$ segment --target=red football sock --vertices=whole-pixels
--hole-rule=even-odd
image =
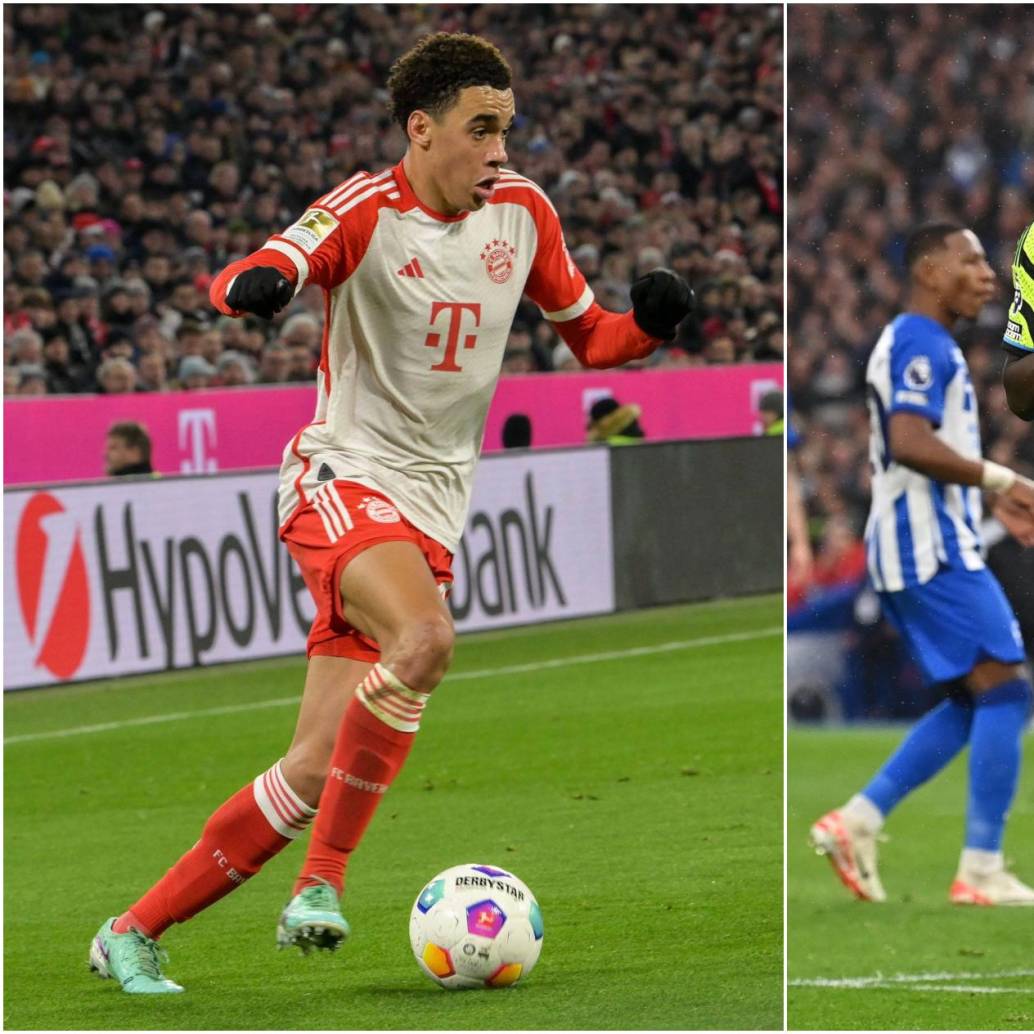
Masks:
[[[306,885],[310,877],[319,877],[330,883],[340,895],[343,887],[344,872],[350,855],[360,841],[383,795],[400,770],[411,748],[428,695],[409,689],[381,664],[374,666],[357,689],[347,707],[340,726],[307,855],[294,889],[296,894]]]
[[[251,877],[270,859],[302,832],[316,814],[288,786],[278,762],[226,801],[209,819],[198,842],[138,901],[115,922],[114,929],[119,934],[133,927],[151,938],[157,938],[171,925],[188,919],[224,896]]]

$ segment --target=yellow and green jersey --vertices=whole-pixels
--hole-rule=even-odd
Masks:
[[[1012,265],[1013,299],[1003,340],[1003,346],[1012,351],[1025,354],[1034,352],[1034,222],[1025,231],[1018,242]]]

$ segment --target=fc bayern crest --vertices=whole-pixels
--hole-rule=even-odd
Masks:
[[[367,517],[378,523],[395,523],[400,521],[401,517],[398,510],[389,501],[374,497],[364,497],[359,509],[365,510]]]
[[[492,282],[499,284],[505,283],[510,277],[513,271],[516,248],[503,240],[494,240],[486,243],[480,257],[485,263],[486,271]]]

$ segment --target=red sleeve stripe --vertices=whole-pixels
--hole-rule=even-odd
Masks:
[[[337,212],[342,204],[366,189],[376,184],[383,183],[386,179],[394,185],[391,179],[393,170],[389,168],[372,177],[363,173],[363,178],[348,182],[342,187],[328,195],[319,204],[333,213]]]
[[[397,197],[396,185],[392,181],[375,186],[369,186],[361,192],[351,194],[347,200],[342,203],[337,203],[332,210],[335,215],[342,216],[359,204],[379,193],[386,193],[395,192]]]
[[[365,172],[359,172],[354,175],[339,185],[315,203],[313,207],[321,206],[326,207],[342,194],[351,188],[364,182],[369,179],[369,174]]]
[[[555,209],[546,193],[536,184],[526,178],[513,173],[504,172],[500,177],[496,185],[496,190],[518,187],[523,187],[528,189],[540,196],[555,214]]]

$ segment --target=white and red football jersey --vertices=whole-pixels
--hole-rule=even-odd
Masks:
[[[234,276],[250,266],[277,266],[300,287],[315,282],[325,290],[325,323],[315,417],[287,444],[281,469],[279,519],[283,530],[304,501],[329,477],[354,481],[386,493],[413,524],[454,552],[464,526],[486,415],[498,378],[506,342],[521,295],[525,291],[547,317],[586,341],[604,314],[568,253],[556,212],[542,190],[527,178],[503,170],[490,201],[480,210],[446,218],[419,202],[400,164],[374,175],[358,173],[318,200],[287,230],[270,238],[261,250],[224,270],[212,285],[211,299],[222,312],[237,315],[224,301]],[[647,352],[658,343],[627,320],[609,329],[610,346],[598,365],[610,365]]]

